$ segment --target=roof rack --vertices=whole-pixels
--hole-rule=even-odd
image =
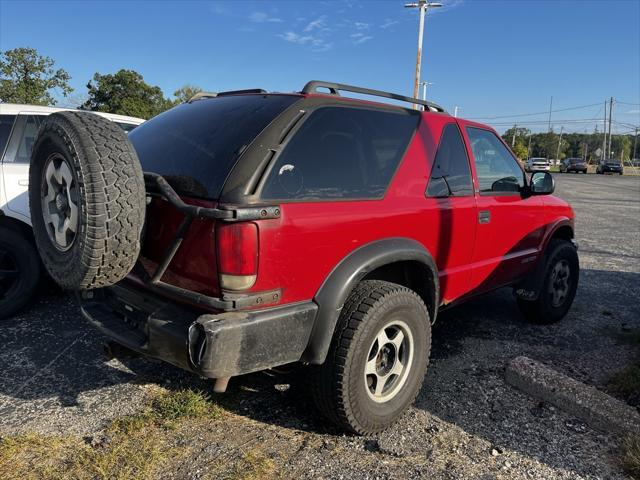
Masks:
[[[428,101],[393,93],[349,85],[331,82],[312,80],[305,85],[301,93],[307,94],[324,92],[317,92],[318,88],[325,88],[329,90],[329,94],[340,96],[339,91],[344,91],[368,95],[382,97],[406,102],[421,105],[430,111],[437,112],[446,113],[444,108],[434,103]]]
[[[257,89],[248,89],[236,90],[220,92],[216,95],[219,96],[235,95],[240,94],[261,94],[268,93],[265,91],[267,90],[255,88]]]
[[[212,98],[232,95],[245,94],[261,94],[268,93],[263,89],[245,89],[241,90],[237,90],[220,92],[201,92],[197,93],[190,98],[186,103],[191,103],[194,101],[207,98]]]
[[[198,100],[206,98],[214,98],[218,96],[219,94],[215,92],[198,92],[190,98],[187,102],[187,103],[191,103]]]

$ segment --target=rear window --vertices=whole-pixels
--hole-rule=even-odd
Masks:
[[[128,135],[139,157],[143,170],[163,175],[179,194],[197,197],[218,198],[227,177],[242,152],[269,123],[300,97],[292,95],[238,95],[196,101],[180,105],[138,126]]]
[[[6,146],[10,134],[15,120],[16,115],[8,115],[4,114],[0,116],[0,160],[2,160],[2,155]]]
[[[313,112],[288,143],[272,168],[262,192],[262,198],[273,200],[366,199],[382,197],[402,158],[419,120],[419,115],[406,111],[396,112],[345,107],[322,107]]]

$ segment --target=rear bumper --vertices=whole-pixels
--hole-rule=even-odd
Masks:
[[[135,351],[167,362],[207,378],[223,378],[262,370],[300,360],[309,340],[318,307],[313,301],[248,312],[228,312],[217,314],[206,314],[180,306],[163,298],[143,293],[122,282],[116,286],[83,294],[80,300],[82,314],[94,326],[111,339]]]

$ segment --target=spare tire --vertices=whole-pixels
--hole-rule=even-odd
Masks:
[[[93,113],[66,111],[47,116],[41,126],[33,149],[29,177],[29,197],[32,223],[37,247],[45,267],[52,278],[63,288],[75,290],[92,289],[112,285],[126,276],[134,266],[140,251],[140,238],[145,216],[145,188],[142,170],[134,148],[123,130],[113,122]]]

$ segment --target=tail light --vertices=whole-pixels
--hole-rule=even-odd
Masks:
[[[255,223],[218,223],[216,230],[216,234],[218,262],[218,268],[221,288],[229,290],[244,290],[253,286],[257,278],[258,258],[258,229]]]

